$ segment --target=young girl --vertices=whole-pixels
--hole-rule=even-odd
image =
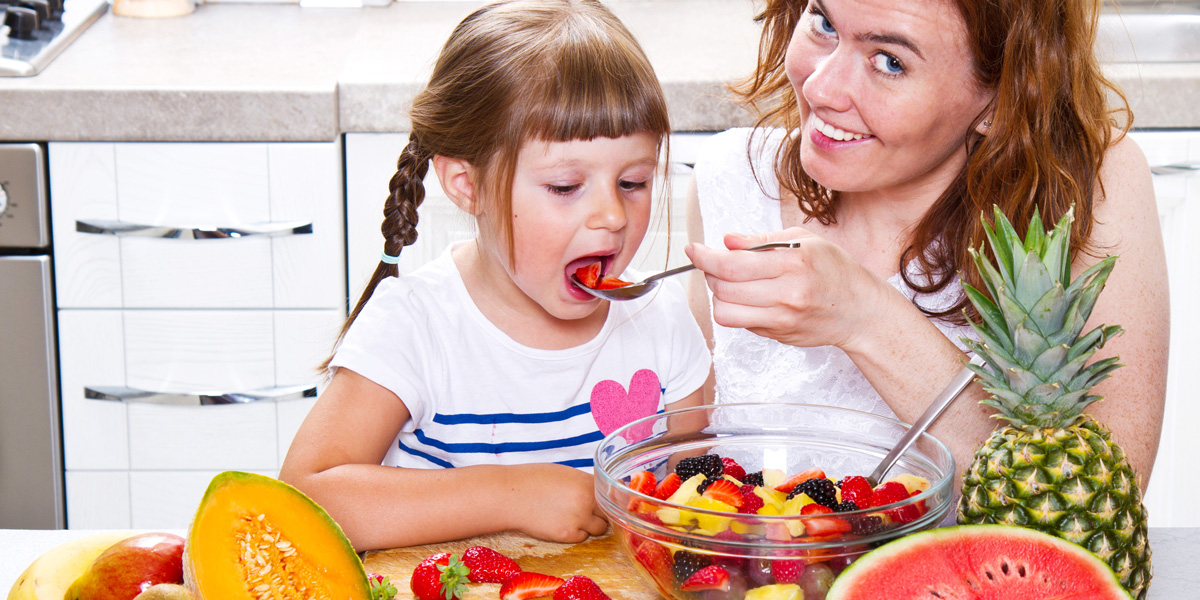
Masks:
[[[631,261],[648,228],[659,151],[670,130],[665,102],[655,74],[636,41],[613,14],[596,0],[518,0],[484,6],[459,24],[441,52],[428,86],[413,100],[411,140],[400,156],[385,207],[383,259],[348,321],[329,365],[333,378],[297,434],[279,475],[329,510],[359,551],[438,542],[509,529],[552,541],[577,542],[604,532],[607,525],[595,504],[591,469],[597,442],[620,425],[660,411],[698,404],[711,365],[707,346],[689,312],[681,286],[668,282],[652,297],[617,303],[602,302],[571,285],[569,278],[577,269],[599,263],[602,273],[620,274]],[[416,238],[417,208],[425,195],[421,182],[431,162],[449,199],[477,220],[477,238],[451,246],[441,257],[405,277],[397,277],[396,256]]]

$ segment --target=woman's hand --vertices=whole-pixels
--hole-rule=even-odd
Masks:
[[[586,540],[591,535],[601,535],[607,530],[607,523],[595,501],[594,479],[592,475],[574,468],[555,464],[527,464],[508,467],[510,480],[508,505],[513,521],[512,527],[538,539],[566,543],[577,543]]]
[[[735,234],[725,235],[725,250],[692,243],[686,249],[687,255],[704,274],[712,295],[713,321],[727,327],[740,327],[786,344],[804,347],[831,345],[847,350],[866,344],[871,323],[880,321],[895,299],[907,301],[893,288],[869,271],[838,246],[801,228],[748,236]],[[760,244],[779,241],[801,241],[801,248],[753,252],[736,251]]]

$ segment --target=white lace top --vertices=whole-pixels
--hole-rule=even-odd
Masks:
[[[716,402],[794,402],[839,406],[895,418],[895,414],[844,352],[833,346],[795,347],[737,328],[728,328],[713,323]],[[695,167],[695,176],[706,244],[718,244],[727,232],[758,233],[783,229],[777,182],[772,165],[783,133],[759,134],[754,140],[755,171],[751,171],[747,150],[751,129],[743,128],[722,132],[709,140]],[[956,282],[936,294],[922,294],[917,302],[930,310],[952,306],[963,292],[960,284]],[[960,335],[975,335],[970,327],[934,320],[935,325],[961,348]],[[911,300],[917,296],[898,273],[887,280]],[[911,262],[908,276],[915,281],[922,281]]]

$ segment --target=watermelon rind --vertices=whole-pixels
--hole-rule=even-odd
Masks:
[[[860,557],[840,574],[829,590],[825,600],[854,600],[885,597],[880,593],[894,593],[898,575],[892,568],[903,560],[920,563],[938,555],[940,548],[944,550],[960,545],[988,539],[1018,541],[1032,545],[1050,546],[1061,551],[1063,557],[1073,562],[1085,572],[1095,577],[1091,582],[1104,589],[1106,596],[1090,596],[1096,599],[1132,599],[1116,575],[1103,560],[1083,547],[1039,531],[1023,527],[998,525],[964,525],[929,530],[900,538],[867,553]],[[932,588],[959,585],[966,589],[966,573],[961,581],[940,581],[930,572],[930,579],[922,580],[919,574],[907,573],[903,577],[905,587],[911,589],[913,597],[925,597]],[[969,594],[954,597],[985,598],[989,596]],[[1012,595],[1007,597],[1018,600],[1024,597]],[[872,588],[875,583],[888,589]]]

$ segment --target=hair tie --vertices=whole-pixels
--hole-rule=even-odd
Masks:
[[[394,256],[388,255],[385,250],[381,256],[381,262],[393,265],[397,264],[399,260],[399,256]]]

